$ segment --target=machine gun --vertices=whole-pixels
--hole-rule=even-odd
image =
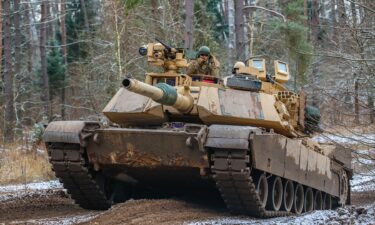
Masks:
[[[164,42],[157,38],[154,39],[164,46],[166,51],[169,53],[176,52],[176,49],[171,47],[168,45],[164,43]]]
[[[174,48],[168,45],[156,38],[157,43],[150,43],[144,46],[140,47],[139,52],[142,56],[148,56],[148,62],[152,65],[165,68],[165,72],[172,72],[170,71],[178,72],[178,69],[187,67],[187,61],[185,57],[184,50],[183,48]]]

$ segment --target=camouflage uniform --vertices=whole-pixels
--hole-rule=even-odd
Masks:
[[[205,62],[203,62],[199,59],[191,61],[189,64],[187,69],[187,73],[188,75],[197,74],[211,75],[214,76],[219,77],[219,68],[220,64],[219,63],[215,57],[211,55],[209,58],[209,60]]]
[[[187,69],[187,74],[190,75],[198,74],[199,75],[210,75],[214,76],[219,77],[219,70],[220,64],[216,58],[212,55],[210,53],[210,49],[206,46],[202,46],[199,50],[198,54],[197,59],[190,62]],[[204,61],[201,57],[200,59],[200,54],[204,54],[209,56],[208,57],[207,61]]]

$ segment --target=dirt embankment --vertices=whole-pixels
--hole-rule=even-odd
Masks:
[[[198,220],[198,221],[223,217],[230,216],[223,208],[205,208],[204,206],[186,202],[182,200],[176,200],[164,199],[162,200],[133,200],[117,205],[107,212],[101,215],[89,222],[83,223],[84,225],[103,224],[113,225],[122,224],[142,225],[155,224],[172,225],[181,224],[187,221],[193,221]]]

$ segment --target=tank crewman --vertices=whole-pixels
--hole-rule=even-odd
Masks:
[[[225,87],[227,84],[227,79],[236,75],[240,74],[239,71],[239,70],[242,66],[243,69],[245,66],[245,64],[243,62],[239,61],[237,61],[234,65],[232,71],[232,75],[224,77],[223,79],[223,83]]]
[[[246,64],[240,61],[237,61],[234,65],[232,70],[232,74],[234,75],[239,74],[239,69],[241,68],[245,68],[246,66],[244,65]]]
[[[209,47],[205,46],[201,46],[203,47],[200,47],[198,52],[197,59],[190,62],[187,68],[187,75],[199,74],[204,75],[210,75],[212,76],[219,77],[219,70],[220,64],[216,57],[211,54]]]

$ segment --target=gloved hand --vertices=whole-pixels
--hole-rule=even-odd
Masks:
[[[202,65],[207,63],[207,61],[203,60],[205,59],[199,58],[197,60],[199,65]]]

